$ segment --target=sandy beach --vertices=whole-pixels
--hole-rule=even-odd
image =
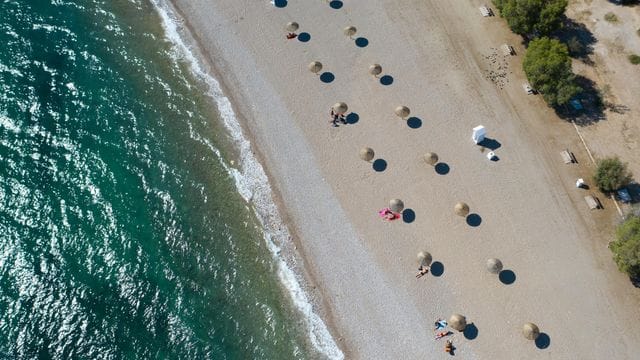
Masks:
[[[574,184],[576,176],[589,174],[588,159],[571,124],[561,123],[539,97],[524,95],[520,42],[498,17],[483,18],[478,11],[481,1],[345,1],[341,9],[332,9],[326,1],[290,1],[282,8],[257,0],[172,0],[210,64],[212,73],[222,82],[268,174],[305,265],[318,309],[329,325],[347,359],[446,358],[443,340],[433,340],[433,321],[460,312],[474,327],[453,336],[457,356],[466,359],[633,359],[640,350],[639,301],[637,290],[617,271],[606,246],[616,212],[609,203],[604,211],[590,213]],[[405,200],[407,219],[383,222],[376,213],[394,197]],[[471,128],[483,124],[499,161],[490,161],[471,139]],[[330,106],[339,100],[349,104],[350,124],[333,127],[328,123]],[[434,272],[416,281],[417,252],[430,251],[436,264]],[[487,258],[498,257],[513,276],[505,284],[484,269]],[[369,145],[387,165],[383,172],[358,158],[358,149]],[[537,345],[521,336],[524,322],[537,323],[544,337]],[[327,84],[307,70],[307,65],[316,59],[336,78]],[[295,20],[310,40],[285,40],[284,25]],[[393,82],[385,86],[366,72],[371,63],[378,63]],[[459,200],[469,204],[473,216],[469,224],[452,210]],[[558,152],[571,147],[580,165],[564,165]],[[440,156],[439,173],[421,159],[428,150]],[[504,58],[497,48],[505,42],[515,45],[517,56]],[[393,114],[397,105],[409,106],[412,118],[403,121]],[[343,35],[343,27],[356,25],[358,42]],[[486,79],[489,70],[503,75],[497,82]]]

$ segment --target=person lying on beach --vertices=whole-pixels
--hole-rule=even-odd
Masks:
[[[293,39],[297,37],[297,34],[293,33],[288,33],[286,36],[286,38],[290,40],[291,39]]]
[[[429,270],[429,266],[427,266],[421,265],[418,269],[418,273],[416,274],[416,278],[420,278],[426,274],[427,274]]]
[[[454,334],[450,331],[445,331],[438,333],[435,337],[436,340],[440,339],[449,335]]]
[[[440,330],[441,329],[445,329],[447,325],[447,323],[446,321],[442,319],[438,319],[435,323],[435,327],[434,331]]]
[[[378,212],[380,217],[381,217],[386,221],[392,221],[397,219],[401,216],[400,215],[394,212],[389,208],[383,208]]]
[[[339,117],[340,121],[344,124],[347,124],[346,118],[344,114],[340,114]]]

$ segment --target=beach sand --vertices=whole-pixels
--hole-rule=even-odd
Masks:
[[[434,341],[432,325],[437,318],[460,312],[474,325],[468,332],[453,335],[457,355],[467,358],[632,359],[640,350],[640,334],[637,290],[616,269],[606,246],[615,212],[607,202],[606,210],[595,213],[586,209],[582,192],[574,188],[575,175],[589,174],[588,160],[571,125],[559,122],[538,96],[526,96],[522,90],[521,56],[491,62],[491,56],[502,43],[509,42],[522,54],[520,43],[499,18],[481,18],[477,1],[345,1],[341,9],[333,9],[324,1],[290,1],[281,9],[264,0],[173,0],[223,85],[267,170],[308,271],[310,284],[317,285],[318,307],[347,358],[446,358],[443,340]],[[376,213],[393,198],[402,198],[416,218],[384,223]],[[472,127],[481,124],[487,128],[499,160],[492,163],[470,138]],[[345,101],[358,120],[336,128],[329,126],[328,109],[337,101]],[[487,258],[498,257],[516,278],[507,285],[484,269]],[[415,280],[418,251],[430,251],[436,263],[434,274]],[[388,166],[379,172],[357,157],[359,148],[369,145]],[[544,334],[537,345],[524,339],[520,331],[524,322],[535,322]],[[308,62],[319,60],[336,79],[326,84],[307,70]],[[296,20],[310,41],[285,40],[284,24]],[[381,63],[384,75],[393,76],[393,83],[385,86],[366,72],[371,63]],[[427,151],[437,152],[447,173],[441,175],[421,160]],[[475,215],[471,225],[452,211],[457,201],[466,201]],[[570,146],[581,163],[572,167],[562,163],[558,152]],[[351,24],[368,43],[361,48],[341,32]],[[393,112],[397,105],[409,106],[413,119],[401,121]],[[487,70],[505,73],[500,87],[486,78]]]

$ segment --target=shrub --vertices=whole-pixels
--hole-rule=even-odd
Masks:
[[[632,54],[628,56],[629,61],[633,64],[635,65],[640,64],[640,56],[636,54]]]
[[[632,278],[637,280],[640,276],[640,217],[634,216],[628,219],[616,229],[616,240],[610,244],[610,250],[612,251],[614,260],[620,270],[628,274]]]
[[[575,76],[572,71],[571,66],[571,60],[569,56],[567,46],[557,40],[544,37],[530,42],[529,47],[524,57],[523,66],[524,71],[529,81],[534,88],[540,92],[547,103],[551,106],[563,105],[567,103],[576,95],[581,92],[581,88],[575,84]]]
[[[618,18],[617,17],[614,13],[610,12],[604,15],[604,19],[609,22],[618,22]]]
[[[622,162],[616,157],[606,158],[598,161],[596,170],[593,179],[597,187],[603,192],[610,192],[615,191],[629,184],[632,179],[632,174],[627,168],[627,164]]]

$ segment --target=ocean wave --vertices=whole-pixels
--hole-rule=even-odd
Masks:
[[[304,317],[308,326],[308,335],[313,346],[320,352],[331,359],[343,359],[344,355],[338,347],[321,318],[313,311],[313,307],[301,284],[302,280],[288,265],[284,258],[280,255],[281,249],[277,242],[284,243],[291,237],[278,212],[266,174],[262,166],[253,154],[250,143],[244,135],[239,122],[236,117],[229,100],[224,94],[218,81],[205,71],[181,35],[182,29],[177,26],[180,22],[170,4],[160,0],[151,0],[161,19],[166,38],[173,44],[175,59],[187,63],[195,76],[205,82],[209,87],[209,94],[215,102],[225,127],[232,137],[240,153],[240,170],[230,166],[223,161],[220,152],[208,141],[192,133],[192,137],[205,143],[217,156],[226,170],[234,180],[237,190],[246,201],[254,204],[255,212],[263,228],[264,239],[271,253],[277,264],[277,275],[288,291],[297,309]]]

